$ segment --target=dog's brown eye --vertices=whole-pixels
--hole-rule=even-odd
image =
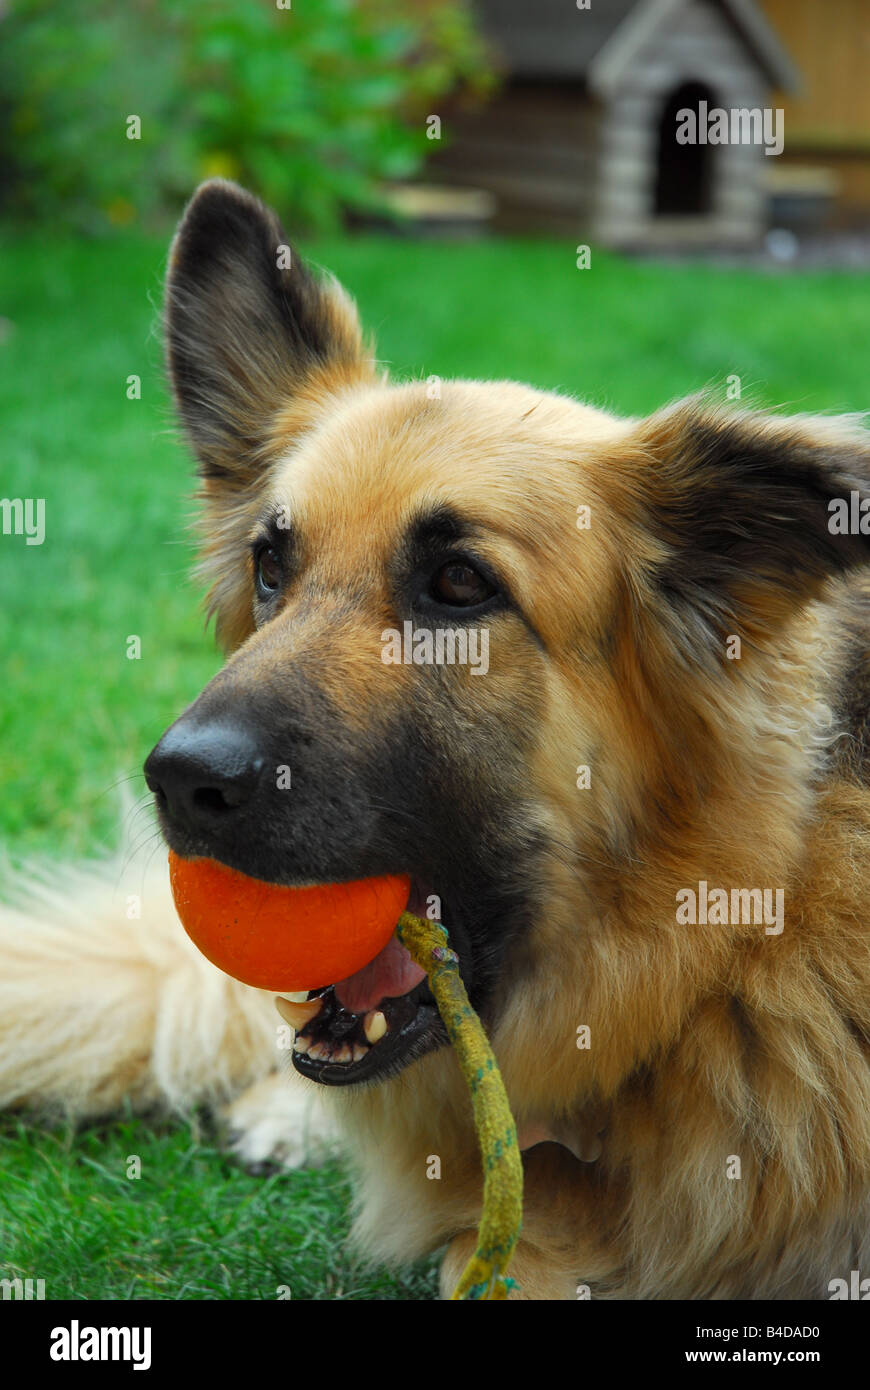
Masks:
[[[430,595],[438,602],[452,606],[470,606],[481,603],[495,592],[493,585],[471,566],[462,562],[451,562],[441,567],[435,574],[431,582]]]
[[[262,547],[257,553],[255,559],[255,565],[257,580],[260,588],[267,593],[275,592],[280,586],[283,576],[280,559],[276,551],[270,547]]]

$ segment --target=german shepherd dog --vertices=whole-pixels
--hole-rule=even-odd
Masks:
[[[328,883],[399,872],[412,875],[411,910],[436,903],[500,1064],[525,1154],[525,1224],[511,1271],[519,1297],[669,1299],[827,1298],[833,1281],[870,1268],[870,675],[867,652],[870,592],[858,569],[869,559],[870,443],[856,421],[726,411],[701,397],[641,419],[620,419],[562,396],[504,382],[389,383],[362,340],[354,305],[339,285],[307,270],[273,214],[237,186],[212,180],[191,200],[171,250],[166,301],[167,357],[178,411],[200,468],[204,573],[227,664],[158,742],[145,767],[168,845],[278,884]],[[468,1097],[425,980],[395,938],[368,968],[322,992],[320,1012],[301,1024],[292,1064],[335,1113],[357,1175],[359,1240],[379,1260],[408,1260],[445,1245],[442,1286],[449,1291],[473,1249],[483,1187]],[[136,1012],[113,1041],[123,1081],[105,1080],[101,1097],[154,1094]],[[269,1046],[249,1023],[244,1045],[222,1019],[207,1066],[238,1082],[253,1046]],[[487,650],[487,661],[436,659],[444,631],[454,653]]]

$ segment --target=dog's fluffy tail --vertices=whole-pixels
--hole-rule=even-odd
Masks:
[[[203,1101],[218,1101],[268,1073],[275,1063],[276,1019],[270,996],[230,980],[201,956],[183,932],[173,907],[164,856],[149,868],[130,863],[123,849],[116,858],[75,868],[28,864],[0,876],[0,1107],[25,1105],[87,1117],[114,1112],[126,1097],[139,1110],[155,1104],[180,1108]]]

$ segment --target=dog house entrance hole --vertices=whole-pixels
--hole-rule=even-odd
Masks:
[[[659,123],[654,208],[656,216],[697,216],[710,213],[712,204],[712,147],[707,144],[677,144],[678,112],[687,108],[694,111],[699,119],[699,103],[705,101],[709,111],[715,104],[714,94],[705,83],[687,82],[674,89],[665,103]]]

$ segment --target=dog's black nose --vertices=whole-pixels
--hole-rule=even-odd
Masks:
[[[197,722],[182,716],[166,733],[149,755],[144,766],[146,783],[171,817],[189,828],[212,826],[216,820],[226,817],[249,801],[259,783],[265,763],[253,734],[243,725],[233,722]]]

